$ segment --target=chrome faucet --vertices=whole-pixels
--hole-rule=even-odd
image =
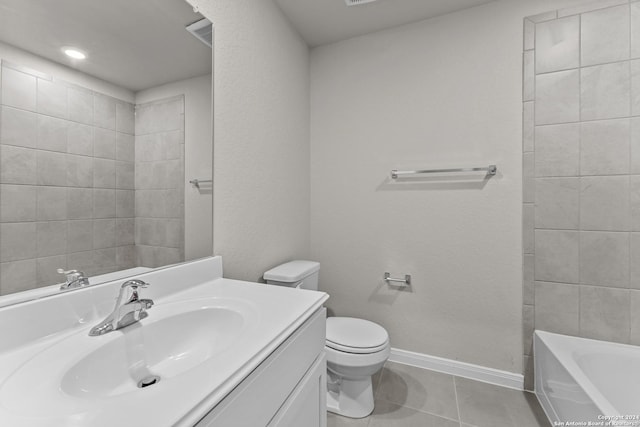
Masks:
[[[138,288],[144,288],[150,285],[142,280],[129,280],[122,284],[113,312],[103,321],[91,329],[89,333],[90,336],[98,336],[123,328],[139,321],[147,317],[149,313],[145,312],[152,307],[154,303],[151,299],[140,299],[138,293]],[[126,297],[130,288],[132,292],[130,296]]]
[[[64,274],[66,277],[66,282],[60,286],[60,290],[65,290],[77,288],[90,285],[89,280],[82,271],[74,270],[70,270],[66,271],[60,268],[56,270],[60,274]]]

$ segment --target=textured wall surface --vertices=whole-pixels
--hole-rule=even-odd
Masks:
[[[311,257],[321,262],[320,287],[331,294],[328,305],[335,314],[359,316],[381,323],[390,333],[393,347],[449,358],[519,373],[522,367],[522,257],[521,220],[522,180],[521,176],[522,45],[523,17],[551,9],[582,3],[577,1],[519,1],[498,1],[480,7],[314,49],[311,58]],[[390,169],[476,166],[497,163],[499,173],[486,183],[479,179],[460,181],[453,178],[396,183],[389,179]],[[397,275],[412,274],[414,283],[410,290],[400,291],[382,283],[384,271]]]
[[[291,259],[309,257],[309,208],[310,204],[309,177],[309,59],[307,47],[272,1],[256,0],[193,0],[202,13],[214,21],[214,253],[224,257],[225,277],[258,281],[264,272],[277,264]]]
[[[64,279],[55,271],[59,268],[72,268],[94,275],[136,266],[133,246],[134,214],[134,109],[132,104],[44,74],[40,71],[13,66],[2,63],[2,105],[0,128],[0,291],[4,294],[60,282]]]
[[[640,73],[640,2],[609,1],[590,4],[586,7],[555,11],[525,20],[524,139],[524,243],[525,275],[523,299],[524,356],[532,355],[531,338],[534,328],[565,334],[616,342],[640,344],[640,269],[640,147]]]

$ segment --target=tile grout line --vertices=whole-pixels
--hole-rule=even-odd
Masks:
[[[456,404],[456,408],[458,417],[459,425],[462,426],[462,419],[460,409],[459,401],[457,391],[456,376],[452,376],[452,378],[454,389],[454,393]]]

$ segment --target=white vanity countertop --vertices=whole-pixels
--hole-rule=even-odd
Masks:
[[[25,342],[10,336],[11,345],[0,346],[0,426],[29,427],[174,426],[192,426],[232,390],[315,312],[319,309],[328,298],[327,294],[219,278],[200,280],[209,262],[222,263],[218,257],[196,262],[201,271],[193,274],[198,282],[187,284],[185,289],[174,283],[176,277],[183,277],[189,264],[168,268],[172,291],[159,291],[156,284],[162,287],[162,270],[138,276],[154,285],[140,293],[142,298],[153,298],[156,305],[149,310],[149,317],[135,325],[97,337],[88,337],[88,332],[104,313],[103,304],[89,316],[78,315],[78,321],[71,327],[40,334],[28,331],[35,338]],[[216,317],[210,324],[197,322],[191,327],[166,328],[186,308],[189,312],[202,313],[211,307],[234,310],[233,334],[225,334],[224,330],[212,331],[216,341],[210,349],[202,348],[171,354],[158,369],[162,379],[157,384],[143,389],[137,388],[132,380],[125,384],[116,380],[120,376],[130,378],[131,364],[136,365],[136,351],[141,351],[146,333],[147,341],[152,341],[155,322],[164,325],[158,342],[176,342],[188,350],[202,342],[199,335],[189,341],[190,334],[207,334],[209,325],[216,325]],[[0,310],[0,322],[27,318],[36,311],[26,303],[25,310],[13,320]],[[101,357],[104,348],[121,348],[116,357]],[[116,296],[119,282],[106,291]],[[9,329],[0,327],[0,338]],[[65,309],[75,305],[68,302],[60,308]],[[221,316],[221,329],[226,324]],[[171,322],[160,323],[169,318]]]

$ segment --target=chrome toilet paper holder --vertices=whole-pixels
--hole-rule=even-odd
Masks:
[[[392,283],[397,284],[402,287],[411,286],[411,275],[407,274],[402,278],[392,278],[389,272],[385,272],[384,275],[384,281],[388,283]]]

